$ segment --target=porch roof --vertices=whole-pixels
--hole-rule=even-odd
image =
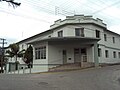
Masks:
[[[29,44],[33,44],[41,42],[70,42],[68,41],[73,42],[77,42],[75,41],[79,42],[77,41],[82,42],[97,42],[101,39],[100,38],[96,38],[86,37],[49,37],[47,38],[38,40],[30,42],[29,43]]]

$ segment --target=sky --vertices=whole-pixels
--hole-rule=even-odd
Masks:
[[[65,19],[66,16],[75,15],[75,14],[78,15],[82,14],[87,15],[91,15],[95,18],[99,18],[103,20],[103,22],[107,24],[107,28],[112,31],[117,33],[120,34],[120,29],[119,31],[120,25],[120,0],[16,0],[14,1],[19,2],[21,3],[20,7],[18,7],[14,8],[7,3],[5,2],[0,2],[0,38],[5,38],[8,45],[12,43],[14,43],[29,37],[34,35],[45,31],[49,29],[51,24],[53,24],[55,20],[60,19]]]

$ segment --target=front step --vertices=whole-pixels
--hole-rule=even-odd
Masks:
[[[83,68],[92,67],[94,65],[92,63],[84,62],[86,63],[82,63],[83,64],[81,68],[81,63],[72,63],[62,65],[55,67],[49,69],[49,71],[59,71],[70,70],[74,70]]]

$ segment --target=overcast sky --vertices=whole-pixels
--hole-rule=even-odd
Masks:
[[[120,29],[119,31],[120,25],[120,0],[14,0],[20,2],[21,2],[21,6],[14,9],[7,3],[3,2],[0,3],[0,38],[5,38],[8,43],[9,44],[29,37],[44,31],[49,29],[50,25],[53,24],[54,21],[61,18],[62,19],[64,19],[66,15],[82,14],[89,15],[93,15],[94,18],[99,18],[103,20],[107,25],[107,27],[108,29],[117,33],[120,34]]]

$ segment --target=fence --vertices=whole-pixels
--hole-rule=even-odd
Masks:
[[[10,68],[4,72],[7,74],[28,74],[41,72],[45,72],[49,71],[49,68],[52,67],[58,66],[62,64],[34,64],[31,66],[30,64],[29,66],[26,64],[18,64],[17,67],[18,67],[16,71],[15,68],[15,63],[13,67],[13,65],[11,66],[7,66]]]

